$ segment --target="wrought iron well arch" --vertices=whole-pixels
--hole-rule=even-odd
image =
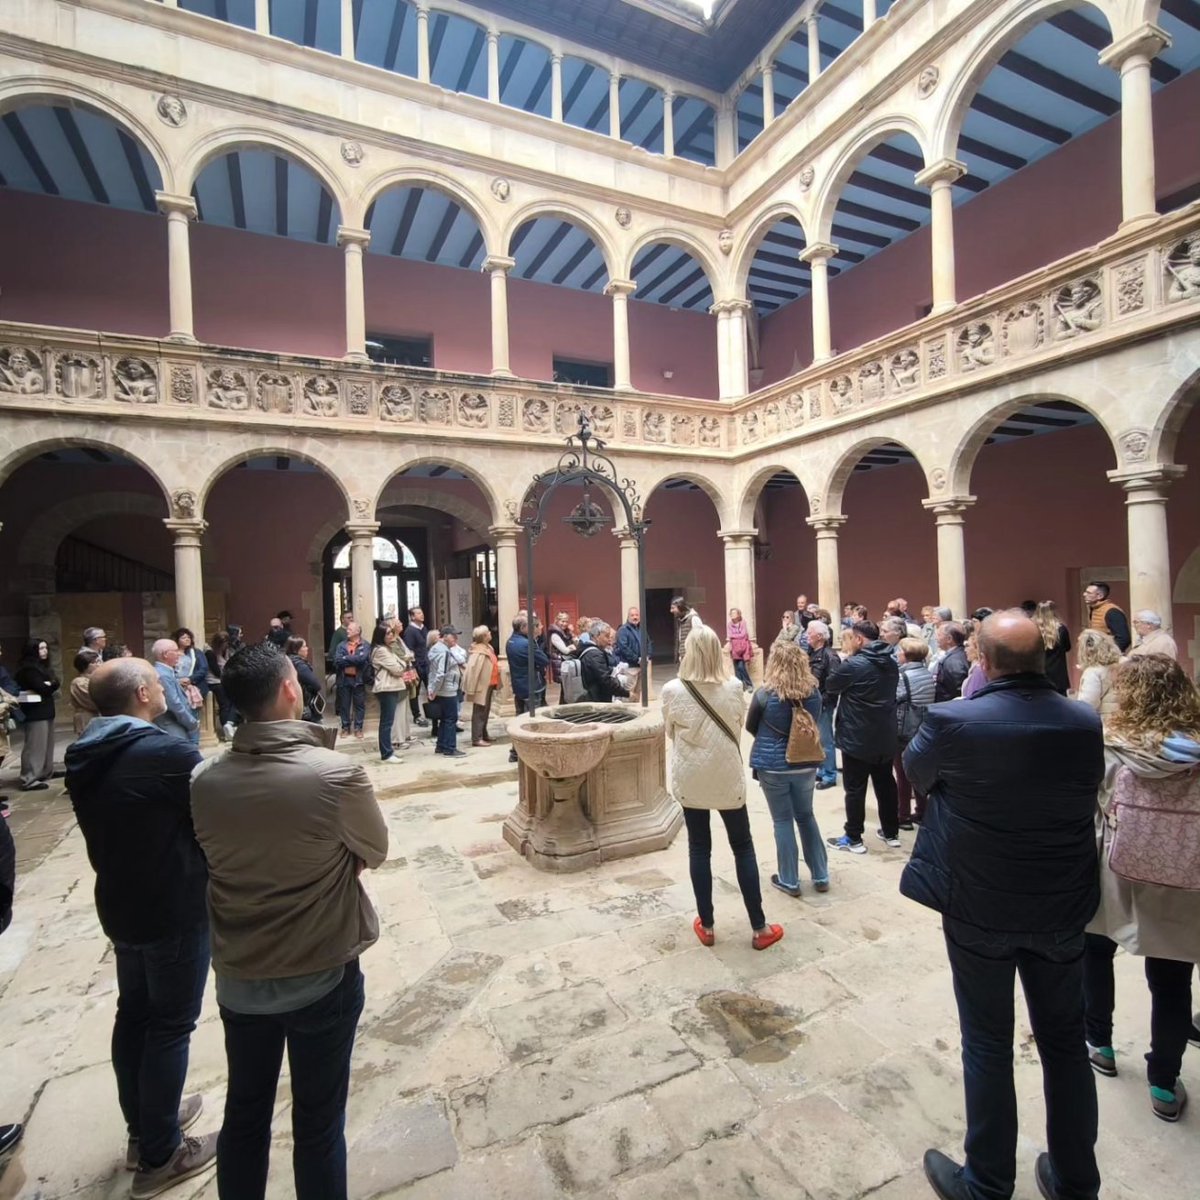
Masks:
[[[528,712],[533,715],[537,702],[536,646],[534,638],[534,545],[546,527],[546,504],[560,486],[582,484],[584,491],[582,500],[565,519],[581,536],[592,537],[611,521],[591,499],[591,488],[601,486],[620,502],[625,518],[625,528],[636,543],[638,579],[638,602],[642,622],[639,684],[643,709],[648,706],[648,635],[645,625],[645,579],[644,536],[649,524],[643,517],[642,502],[635,482],[627,477],[621,478],[611,458],[605,453],[606,443],[592,432],[590,413],[583,409],[578,417],[579,433],[566,438],[567,447],[553,469],[534,476],[524,495],[518,512],[517,523],[525,531],[526,583],[526,611],[528,622]]]

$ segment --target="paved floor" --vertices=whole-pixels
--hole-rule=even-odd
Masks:
[[[669,850],[562,878],[534,872],[500,840],[500,823],[515,802],[515,779],[502,745],[448,764],[421,745],[398,767],[373,766],[393,837],[389,862],[365,877],[383,921],[383,937],[363,959],[368,999],[356,1050],[348,1123],[352,1200],[385,1194],[421,1200],[740,1197],[788,1200],[924,1200],[931,1195],[918,1166],[925,1147],[960,1149],[963,1125],[957,1025],[937,917],[899,897],[896,885],[908,851],[873,846],[867,857],[836,856],[830,894],[793,900],[767,889],[767,917],[786,926],[785,941],[763,953],[753,952],[727,848],[716,850],[718,943],[710,950],[695,942],[683,835]],[[124,1197],[123,1133],[107,1054],[115,996],[111,953],[93,915],[92,874],[58,784],[49,792],[14,798],[12,822],[21,862],[14,926],[0,939],[0,1120],[27,1120],[25,1144],[0,1181],[0,1197]],[[1200,1149],[1191,1112],[1175,1127],[1150,1115],[1140,1058],[1148,1028],[1148,1003],[1138,962],[1118,958],[1120,1078],[1100,1081],[1104,1197],[1125,1200],[1197,1195]],[[1040,1074],[1028,1021],[1019,1005],[1015,1058],[1022,1119],[1017,1197],[1035,1200],[1032,1163],[1044,1140]],[[192,1047],[190,1086],[202,1092],[209,1110],[196,1130],[216,1128],[223,1096],[224,1061],[219,1019],[210,993]],[[286,1080],[280,1087],[270,1195],[292,1196]],[[764,883],[774,867],[770,822],[756,785],[749,800]],[[824,832],[838,830],[841,793],[817,793]],[[179,1187],[178,1200],[217,1196],[212,1176]],[[371,764],[371,740],[348,749]],[[1200,1053],[1190,1050],[1184,1074],[1194,1079]]]

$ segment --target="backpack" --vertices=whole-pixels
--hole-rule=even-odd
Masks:
[[[800,703],[793,701],[789,703],[791,708],[791,720],[786,736],[785,759],[789,766],[811,766],[823,764],[826,753],[821,743],[818,727],[812,717]],[[784,732],[766,720],[764,714],[764,723],[780,737],[784,737]],[[767,692],[760,688],[764,698],[762,702],[765,708]]]
[[[1200,771],[1188,770],[1164,778],[1148,779],[1123,766],[1117,774],[1107,820],[1111,835],[1108,863],[1114,873],[1127,881],[1189,891],[1200,891]]]
[[[906,699],[897,706],[897,720],[899,742],[906,744],[920,731],[929,706],[913,704],[912,693],[906,671],[900,670],[900,679],[905,689]]]
[[[559,670],[562,689],[562,703],[576,703],[584,699],[584,689],[582,681],[581,664],[579,658],[564,658],[559,661]]]

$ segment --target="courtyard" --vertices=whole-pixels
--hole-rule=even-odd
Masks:
[[[919,1163],[928,1146],[959,1156],[964,1125],[957,1020],[937,915],[903,899],[896,889],[914,834],[896,851],[874,841],[867,856],[834,855],[831,892],[792,900],[769,887],[775,852],[766,806],[755,783],[747,789],[769,918],[786,926],[785,940],[763,953],[753,951],[728,852],[716,838],[717,945],[707,950],[695,940],[684,834],[667,850],[561,877],[534,871],[500,840],[500,824],[516,802],[516,777],[503,743],[442,769],[423,743],[398,767],[379,767],[369,738],[347,750],[371,771],[391,831],[386,866],[363,876],[383,923],[381,940],[363,959],[368,998],[356,1045],[348,1117],[350,1196],[444,1200],[561,1200],[568,1197],[663,1200],[713,1196],[792,1200],[922,1200],[931,1195]],[[128,1194],[123,1131],[108,1057],[116,994],[111,950],[95,919],[91,866],[58,780],[49,791],[18,796],[10,819],[19,855],[14,923],[0,941],[0,1118],[27,1122],[25,1141],[0,1178],[0,1200],[99,1200]],[[1200,1148],[1189,1113],[1178,1127],[1156,1121],[1147,1102],[1141,1056],[1149,1029],[1149,1002],[1139,963],[1122,954],[1117,961],[1119,1078],[1100,1080],[1100,1163],[1107,1200],[1190,1195],[1200,1174]],[[1040,1068],[1024,1008],[1018,1001],[1015,1059],[1021,1122],[1017,1198],[1034,1200],[1033,1161],[1044,1142]],[[189,1084],[206,1102],[198,1133],[219,1127],[226,1069],[221,1027],[211,986],[192,1044]],[[292,1196],[286,1065],[277,1103],[269,1197]],[[817,812],[826,835],[840,828],[842,792],[817,792]],[[178,1188],[178,1200],[216,1198],[211,1173]]]

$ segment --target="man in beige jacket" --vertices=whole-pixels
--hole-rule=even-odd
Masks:
[[[1158,613],[1151,610],[1141,610],[1135,613],[1133,620],[1134,630],[1138,636],[1136,642],[1129,652],[1130,657],[1152,654],[1160,654],[1178,660],[1178,651],[1176,641],[1162,628],[1163,620]]]
[[[303,695],[293,663],[275,646],[265,643],[242,648],[228,660],[221,677],[230,701],[244,717],[229,752],[198,767],[192,782],[192,810],[197,839],[208,861],[212,955],[228,1060],[228,1085],[224,1122],[218,1144],[218,1194],[222,1200],[262,1200],[266,1187],[273,1106],[285,1046],[291,1071],[294,1176],[298,1200],[344,1200],[346,1193],[345,1111],[354,1036],[365,998],[358,957],[378,939],[378,919],[358,879],[364,867],[376,868],[387,858],[388,830],[366,773],[333,748],[337,732],[302,721]]]

